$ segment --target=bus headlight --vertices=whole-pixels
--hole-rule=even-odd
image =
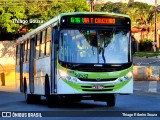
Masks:
[[[59,70],[59,75],[63,78],[67,77],[68,75],[69,74],[65,71],[61,70]]]
[[[60,70],[59,69],[59,73],[60,77],[68,81],[73,82],[77,82],[77,78],[76,77],[68,76],[70,75],[66,72],[68,71]]]
[[[118,78],[119,83],[120,82],[123,82],[129,80],[133,75],[133,73],[132,72],[128,72],[125,76]]]
[[[131,71],[127,73],[125,77],[128,79],[130,79],[133,75],[133,73]]]

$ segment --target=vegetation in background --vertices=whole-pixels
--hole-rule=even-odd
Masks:
[[[8,0],[1,0],[0,3],[0,34],[4,33],[19,34],[18,30],[21,28],[25,28],[29,31],[39,26],[41,24],[34,23],[36,24],[24,23],[26,24],[19,23],[15,23],[14,24],[13,19],[22,20],[30,20],[28,19],[42,20],[45,22],[54,17],[60,13],[67,12],[78,12],[89,11],[90,7],[87,2],[87,0],[42,0],[44,1],[38,0],[16,0],[12,1]],[[154,6],[146,4],[147,3],[137,2],[130,2],[129,4],[117,2],[118,3],[108,2],[104,4],[95,4],[94,9],[94,11],[105,12],[111,12],[118,13],[127,14],[131,17],[132,25],[133,26],[145,25],[149,25],[153,26],[154,22]],[[152,26],[151,28],[147,28],[149,31],[154,28]],[[158,17],[158,20],[160,20],[160,17]]]
[[[135,52],[134,55],[134,57],[153,57],[160,56],[160,52]]]
[[[52,0],[54,1],[46,0],[41,1],[39,0],[11,0],[1,0],[0,3],[0,35],[4,35],[6,36],[11,34],[13,35],[18,34],[18,36],[20,36],[25,33],[34,29],[42,24],[42,23],[30,23],[28,22],[18,23],[14,20],[20,20],[29,21],[30,19],[35,20],[42,20],[43,22],[43,23],[48,21],[50,19],[54,17],[60,13],[69,12],[78,12],[89,11],[90,8],[86,0],[66,0],[68,1],[62,0]],[[20,30],[24,28],[27,29],[26,32]]]
[[[132,2],[128,4],[119,2],[115,3],[111,2],[108,2],[104,4],[96,4],[95,7],[95,11],[98,11],[111,12],[125,14],[129,15],[131,18],[132,25],[136,26],[144,24],[145,25],[150,24],[148,25],[153,25],[154,21],[154,13],[155,7],[151,5],[146,4],[148,3],[136,2]],[[159,20],[160,18],[160,17],[158,18]]]
[[[142,51],[152,51],[152,46],[153,48],[152,41],[148,39],[142,39],[139,44],[139,50]]]

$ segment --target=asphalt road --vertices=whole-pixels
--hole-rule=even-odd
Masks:
[[[48,108],[46,104],[46,102],[44,98],[42,98],[41,102],[37,104],[26,104],[24,100],[24,96],[22,93],[8,92],[2,92],[1,90],[0,95],[0,110],[1,116],[3,111],[4,112],[12,112],[12,119],[17,119],[17,112],[22,114],[29,114],[24,112],[35,113],[39,113],[38,119],[51,119],[53,120],[53,118],[57,120],[65,119],[69,120],[78,119],[83,119],[87,117],[87,119],[99,120],[105,120],[109,117],[111,117],[110,120],[115,119],[119,120],[124,119],[122,120],[127,119],[134,114],[141,115],[142,117],[140,118],[157,120],[160,119],[160,118],[156,117],[146,117],[145,115],[149,113],[150,114],[156,114],[160,116],[160,95],[158,94],[148,93],[141,91],[134,91],[134,94],[130,95],[117,95],[117,99],[116,101],[117,103],[115,107],[107,107],[105,102],[98,102],[90,101],[92,100],[86,101],[87,100],[78,103],[68,104],[63,105],[55,108]],[[137,119],[137,117],[133,117],[132,119]],[[155,111],[159,111],[158,113]],[[22,119],[26,119],[28,118],[24,118]],[[121,117],[124,116],[126,117]]]
[[[143,57],[134,57],[133,60],[133,64],[137,66],[160,66],[160,56],[156,56],[158,57],[147,57],[149,58]]]

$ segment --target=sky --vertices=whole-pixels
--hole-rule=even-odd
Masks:
[[[155,5],[155,0],[134,0],[135,2],[139,1],[137,2],[144,2],[151,5]],[[113,2],[120,2],[120,0],[110,0]],[[157,2],[160,6],[160,0],[157,0]]]

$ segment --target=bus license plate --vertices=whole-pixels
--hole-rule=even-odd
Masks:
[[[102,85],[93,85],[92,88],[95,89],[103,89],[105,87]]]

